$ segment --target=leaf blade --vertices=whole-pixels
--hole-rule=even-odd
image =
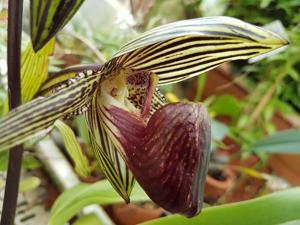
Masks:
[[[77,11],[84,1],[85,0],[54,0],[48,1],[30,0],[30,16],[31,36],[33,47],[36,52],[42,48],[59,30],[61,30]]]
[[[22,99],[22,103],[25,103],[29,101],[36,95],[40,88],[43,82],[47,79],[48,75],[48,61],[49,56],[53,53],[55,40],[51,40],[37,53],[34,52],[31,43],[28,44],[25,50],[22,54],[21,69],[21,83],[22,87],[21,89]],[[7,98],[4,105],[4,112],[7,113],[8,111],[8,98]]]
[[[230,225],[234,224],[245,225],[249,225],[258,224],[263,225],[278,224],[299,219],[300,201],[300,188],[295,188],[271,194],[251,200],[237,203],[226,204],[224,205],[204,208],[201,214],[193,218],[188,219],[178,215],[173,215],[159,219],[146,222],[140,225],[169,225],[167,224],[178,225],[186,224],[193,225],[203,224],[214,225],[219,225],[220,221],[224,225]]]
[[[55,40],[51,40],[36,54],[33,50],[30,42],[28,46],[25,51],[22,55],[22,67],[21,71],[22,91],[22,103],[27,102],[33,98],[40,88],[40,87],[47,78],[48,76],[48,66],[49,56],[53,54]],[[27,55],[31,56],[30,60],[25,60]],[[30,67],[30,71],[28,73],[27,67]],[[23,61],[23,57],[25,58]]]
[[[285,153],[296,154],[300,154],[300,130],[291,129],[290,130],[282,131],[266,137],[254,143],[251,147],[249,148],[256,152],[275,153]]]
[[[89,170],[88,161],[86,157],[82,152],[82,150],[80,146],[72,129],[66,124],[62,121],[60,120],[56,120],[54,124],[54,125],[59,131],[64,143],[65,147],[66,148],[69,155],[72,159],[75,165],[75,171],[82,176],[88,176],[89,174]]]
[[[82,209],[84,206],[92,204],[103,204],[101,205],[111,204],[124,201],[115,190],[111,186],[108,180],[103,180],[90,185],[84,184],[80,184],[64,192],[56,201],[51,210],[48,225],[62,225],[66,222]],[[132,192],[132,201],[149,201],[148,197],[140,186],[136,185]]]

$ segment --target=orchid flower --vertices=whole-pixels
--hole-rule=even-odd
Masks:
[[[179,103],[167,103],[158,88],[163,85],[182,81],[201,74],[231,60],[249,59],[269,52],[288,44],[287,40],[269,31],[233,18],[225,17],[209,17],[171,23],[151,30],[125,45],[108,61],[102,66],[92,65],[69,68],[49,78],[41,88],[38,97],[12,111],[0,120],[0,151],[24,142],[35,136],[49,132],[52,128],[56,120],[84,114],[88,125],[91,143],[96,159],[107,178],[118,193],[129,203],[130,193],[136,180],[154,202],[168,211],[191,217],[200,212],[203,200],[203,192],[209,159],[211,137],[209,116],[204,105],[200,103],[185,102]]]

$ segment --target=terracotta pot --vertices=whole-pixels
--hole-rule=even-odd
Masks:
[[[116,223],[116,224],[121,225],[134,225],[153,219],[158,218],[162,215],[163,215],[164,211],[162,208],[158,208],[153,205],[154,204],[148,203],[147,203],[141,206],[133,204],[125,204],[121,203],[123,204],[116,204],[112,205],[109,211],[110,211],[111,216]]]
[[[204,202],[208,203],[209,204],[215,204],[221,196],[223,196],[226,192],[232,188],[235,182],[236,177],[236,173],[230,169],[229,168],[225,168],[224,170],[217,171],[213,171],[216,173],[210,172],[211,173],[207,176],[205,186],[204,198]]]

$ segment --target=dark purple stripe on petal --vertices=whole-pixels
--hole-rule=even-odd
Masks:
[[[119,130],[118,138],[124,149],[126,156],[126,160],[129,167],[137,180],[152,200],[167,210],[173,213],[180,213],[190,217],[195,215],[200,212],[202,204],[203,191],[209,158],[210,146],[210,124],[209,117],[205,108],[203,105],[192,103],[178,103],[174,104],[169,104],[156,111],[147,124],[141,119],[119,108],[115,107],[110,108],[111,121]]]

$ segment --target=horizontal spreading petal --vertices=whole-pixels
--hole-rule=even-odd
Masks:
[[[125,159],[130,169],[138,182],[144,189],[152,200],[167,210],[173,213],[180,213],[190,217],[195,215],[200,211],[202,203],[203,191],[209,158],[210,146],[210,123],[207,111],[203,105],[191,103],[178,103],[176,104],[169,104],[156,111],[147,123],[142,119],[123,109],[113,106],[108,110],[110,117],[110,122],[117,128],[116,137],[121,144],[125,153]]]
[[[79,73],[72,79],[67,80],[64,82],[56,84],[55,88],[50,90],[45,97],[39,97],[15,109],[0,119],[0,151],[24,142],[39,134],[43,134],[51,130],[55,121],[67,117],[78,114],[87,109],[86,107],[91,101],[92,97],[95,93],[99,83],[100,75],[97,71],[91,71],[91,70],[84,74]]]
[[[84,77],[89,75],[90,74],[97,74],[98,72],[99,76],[100,76],[99,72],[101,68],[101,65],[95,64],[84,64],[80,65],[74,65],[70,67],[68,67],[56,73],[49,75],[47,79],[40,88],[38,95],[45,96],[49,96],[53,94],[53,90],[61,89],[63,86],[67,86],[68,83],[70,79],[73,80],[78,78],[79,77]]]

